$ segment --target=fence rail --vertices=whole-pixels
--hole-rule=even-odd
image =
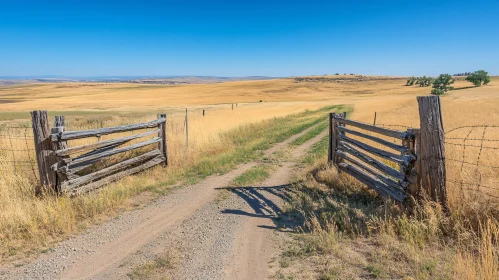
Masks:
[[[32,111],[33,134],[35,141],[35,148],[41,186],[48,187],[58,192],[76,195],[97,189],[108,183],[139,172],[160,164],[168,165],[166,127],[166,114],[160,114],[157,119],[149,122],[88,130],[65,131],[63,116],[55,116],[54,127],[49,129],[48,116],[47,111]],[[134,157],[103,168],[96,165],[105,159],[118,154],[133,151],[140,151],[142,148],[157,145],[152,151],[144,152]],[[148,131],[128,136],[108,140],[100,141],[101,136],[138,130],[153,129]],[[68,141],[91,137],[97,137],[99,141],[95,143],[70,147]],[[150,136],[156,137],[123,147],[121,146],[133,140],[144,138]]]

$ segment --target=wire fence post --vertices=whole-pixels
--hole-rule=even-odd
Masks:
[[[421,185],[423,189],[429,196],[433,200],[442,204],[442,206],[447,209],[446,171],[445,154],[445,134],[443,124],[440,98],[437,96],[421,96],[417,98],[419,107],[421,144],[420,149],[421,171]]]
[[[56,182],[56,174],[51,170],[51,166],[56,162],[52,149],[49,124],[47,111],[31,111],[33,133],[34,135],[34,142],[38,167],[39,172],[40,186],[37,187],[36,192],[41,193],[42,188],[46,188],[55,190]]]
[[[376,120],[377,114],[378,113],[374,112],[374,118],[373,125],[376,125]]]

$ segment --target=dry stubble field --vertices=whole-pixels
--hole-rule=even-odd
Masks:
[[[152,176],[124,180],[106,189],[119,191],[100,192],[97,198],[90,196],[71,206],[85,209],[66,215],[59,213],[68,202],[63,199],[34,199],[32,195],[29,179],[23,174],[15,173],[9,160],[14,156],[20,158],[25,157],[24,152],[0,154],[1,166],[0,192],[2,259],[9,260],[27,249],[25,240],[33,240],[33,236],[45,236],[30,249],[48,246],[52,242],[70,234],[90,223],[97,222],[113,215],[117,210],[136,205],[137,195],[156,181],[172,181],[186,168],[193,165],[209,151],[214,156],[228,151],[224,133],[242,126],[300,112],[306,109],[315,110],[331,105],[344,104],[353,106],[352,119],[371,123],[377,111],[377,123],[384,125],[418,126],[419,119],[416,96],[429,94],[430,88],[405,87],[405,79],[374,77],[333,76],[323,81],[320,76],[308,81],[297,82],[293,79],[281,79],[262,81],[231,82],[218,84],[169,86],[156,85],[77,83],[27,85],[0,87],[0,128],[11,135],[19,132],[4,127],[28,124],[28,110],[43,109],[55,114],[67,116],[67,124],[72,130],[139,122],[152,119],[160,112],[166,112],[168,116],[169,151],[172,165],[166,172],[149,172]],[[475,89],[462,79],[455,82],[456,89],[442,98],[445,131],[464,126],[486,125],[490,127],[458,129],[449,133],[448,138],[461,138],[499,140],[499,109],[499,78],[493,77],[490,85]],[[447,163],[449,178],[453,181],[476,181],[478,176],[481,184],[492,188],[485,191],[487,195],[465,190],[461,184],[449,182],[450,208],[461,213],[479,212],[486,216],[497,217],[497,201],[489,197],[499,195],[497,184],[499,173],[495,168],[463,168],[462,164]],[[478,147],[465,147],[450,144],[446,145],[447,157],[486,166],[499,166],[498,150],[480,149],[481,140],[467,140],[466,144]],[[184,109],[189,108],[189,149],[185,148]],[[26,147],[23,141],[0,139],[1,147]],[[499,147],[498,142],[490,141],[485,146]],[[206,117],[201,116],[201,109],[206,109]],[[232,112],[231,103],[237,103],[237,107]],[[149,199],[143,192],[140,199]],[[455,143],[462,144],[464,140],[458,139]],[[315,115],[326,114],[319,111]]]

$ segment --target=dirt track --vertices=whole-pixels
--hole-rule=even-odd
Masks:
[[[283,162],[260,187],[252,187],[231,188],[227,198],[218,201],[219,194],[236,177],[257,164],[256,162],[240,165],[235,170],[223,175],[210,177],[197,184],[178,189],[168,195],[141,209],[128,212],[102,225],[96,226],[79,235],[62,242],[51,251],[24,265],[0,268],[0,279],[124,279],[139,265],[166,254],[172,257],[173,251],[178,263],[162,276],[174,279],[267,279],[273,271],[269,267],[269,260],[278,253],[277,245],[285,236],[282,231],[276,231],[274,220],[281,210],[282,200],[287,194],[287,188],[292,177],[293,169],[298,159],[302,157],[310,147],[326,134],[323,133],[292,150],[291,157]],[[265,155],[271,155],[277,151],[288,148],[290,143],[299,136],[307,132],[306,130],[267,150]]]

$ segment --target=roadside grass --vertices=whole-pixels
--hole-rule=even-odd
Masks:
[[[271,172],[274,168],[270,165],[259,165],[251,168],[235,178],[232,183],[233,186],[237,186],[240,187],[245,186],[249,186],[263,182],[266,179],[270,176]]]
[[[131,280],[154,279],[171,279],[173,278],[169,275],[169,271],[174,269],[179,266],[180,258],[180,254],[178,250],[172,250],[165,254],[157,257],[153,260],[148,261],[144,263],[133,268],[131,272],[127,275]]]
[[[303,160],[305,167],[297,177],[296,192],[289,204],[285,214],[295,218],[300,227],[281,257],[286,265],[279,270],[280,275],[295,275],[297,271],[306,275],[310,274],[319,279],[346,279],[359,278],[398,279],[402,278],[427,279],[499,279],[499,223],[492,217],[479,213],[474,217],[464,217],[456,213],[445,214],[439,206],[431,202],[423,202],[407,207],[381,198],[346,174],[341,174],[333,167],[328,166],[326,157],[327,153],[328,137],[324,137],[312,147],[308,154]],[[478,229],[474,224],[479,223]]]
[[[220,140],[201,149],[189,152],[196,155],[182,160],[176,158],[186,152],[183,147],[175,146],[170,151],[175,158],[171,165],[166,168],[157,167],[135,176],[128,177],[106,186],[99,191],[72,199],[62,196],[58,197],[47,194],[40,197],[35,196],[32,182],[25,174],[14,171],[8,161],[0,160],[0,254],[2,262],[12,260],[31,253],[40,253],[39,248],[46,248],[70,235],[80,231],[92,224],[100,223],[110,219],[124,210],[134,208],[170,191],[175,186],[192,183],[211,175],[225,173],[231,170],[238,164],[255,160],[262,156],[262,151],[322,121],[325,114],[338,108],[332,105],[318,110],[304,112],[243,125],[221,133],[217,136]]]
[[[322,118],[322,119],[317,126],[313,128],[307,133],[295,139],[291,144],[293,146],[298,146],[315,137],[321,133],[329,127],[329,113]],[[348,116],[349,115],[351,114],[353,108],[340,105],[336,108],[335,112],[346,112]]]

